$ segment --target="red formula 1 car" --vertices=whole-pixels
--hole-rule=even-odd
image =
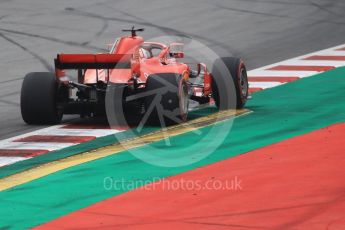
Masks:
[[[59,54],[55,60],[55,73],[45,72],[36,72],[27,74],[23,82],[21,93],[21,112],[24,121],[29,124],[55,124],[61,122],[63,114],[79,114],[83,116],[92,116],[100,114],[106,114],[108,118],[122,114],[137,114],[151,120],[167,120],[177,123],[185,121],[188,113],[189,101],[194,100],[201,104],[210,102],[212,97],[217,107],[221,109],[241,108],[245,105],[248,95],[248,83],[246,69],[242,59],[230,57],[216,59],[211,67],[202,63],[188,64],[176,60],[184,57],[181,43],[174,43],[167,45],[156,42],[146,42],[135,33],[144,29],[133,29],[123,31],[129,31],[132,35],[121,37],[115,41],[109,53],[99,54]],[[77,69],[78,80],[71,81],[66,75],[64,70]]]

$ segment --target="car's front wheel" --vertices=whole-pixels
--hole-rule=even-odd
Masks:
[[[224,57],[219,59],[214,63],[212,75],[213,77],[212,85],[212,89],[213,97],[218,108],[221,109],[240,109],[244,107],[246,103],[248,96],[248,80],[246,68],[244,62],[240,58],[228,57]]]

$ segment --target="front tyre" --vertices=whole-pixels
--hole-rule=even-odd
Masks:
[[[248,80],[246,68],[244,62],[240,58],[228,57],[224,57],[217,60],[214,64],[212,75],[213,76],[212,87],[213,97],[215,101],[216,105],[219,109],[241,109],[245,106],[248,96]],[[226,82],[231,78],[232,82]],[[225,64],[225,69],[223,68]],[[235,92],[228,92],[233,91]]]
[[[29,124],[35,124],[39,125],[50,124],[57,124],[61,122],[63,114],[62,110],[58,108],[57,104],[58,94],[58,86],[59,86],[54,74],[49,72],[34,72],[26,75],[22,84],[20,105],[22,117],[25,122]]]

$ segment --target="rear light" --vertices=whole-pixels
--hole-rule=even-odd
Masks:
[[[65,76],[66,75],[65,71],[58,69],[56,69],[55,72],[56,77],[60,78]]]

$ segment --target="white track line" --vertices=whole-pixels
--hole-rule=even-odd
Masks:
[[[0,167],[1,167],[11,164],[21,161],[22,161],[30,158],[20,157],[0,157]]]
[[[276,71],[271,70],[255,69],[257,70],[248,71],[248,76],[251,77],[259,77],[263,76],[270,77],[298,77],[302,78],[311,76],[320,73],[316,71]]]
[[[249,88],[258,88],[265,89],[275,87],[283,84],[285,83],[275,82],[249,82]]]
[[[339,51],[331,49],[326,49],[328,50],[324,50],[307,56],[321,55],[319,56],[345,56],[345,51]],[[301,59],[303,59],[302,57]]]
[[[89,136],[100,137],[118,133],[122,131],[117,130],[107,129],[77,129],[63,128],[65,129],[57,128],[59,129],[55,129],[53,133],[51,131],[47,131],[39,132],[39,135],[49,135],[66,136]]]
[[[297,57],[279,62],[275,63],[265,66],[261,67],[257,69],[251,71],[262,70],[266,70],[270,68],[274,67],[278,65],[284,65],[284,61],[285,62],[293,60],[301,60],[308,57],[318,55],[325,53],[334,53],[334,56],[341,55],[340,53],[343,53],[344,55],[344,51],[336,51],[336,49],[344,48],[345,44],[344,44],[330,48],[322,50],[307,54]]]
[[[25,150],[23,149],[30,150],[35,150],[35,149],[52,151],[55,150],[61,149],[72,146],[77,144],[79,143],[65,143],[47,142],[4,142],[0,143],[0,148],[3,149],[10,149]]]
[[[345,65],[345,61],[331,61],[307,60],[298,60],[292,59],[294,60],[289,60],[285,62],[283,62],[285,66],[286,65],[303,66],[331,66],[338,67],[343,66]]]

